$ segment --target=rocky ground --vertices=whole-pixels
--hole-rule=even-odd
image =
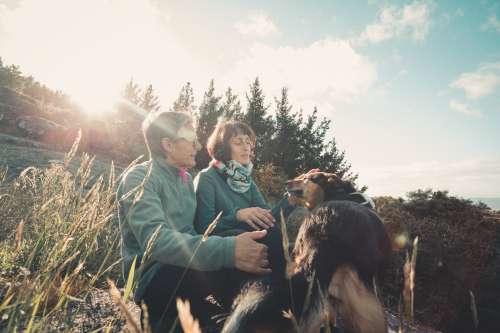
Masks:
[[[93,332],[104,327],[110,327],[110,332],[132,332],[119,308],[112,300],[107,290],[94,288],[90,292],[81,302],[71,302],[68,308],[68,317],[76,316],[72,322],[62,322],[56,327],[50,327],[48,331],[55,332],[61,332],[66,330],[71,327],[71,332]],[[415,324],[411,325],[407,322],[403,322],[403,332],[410,333],[436,333],[438,331]],[[399,317],[391,313],[387,312],[387,317],[389,328],[389,333],[399,333],[400,321]],[[140,308],[130,301],[127,305],[130,312],[138,324],[140,315]]]
[[[52,163],[61,163],[64,159],[65,152],[56,151],[52,150],[47,146],[36,141],[31,140],[0,133],[0,168],[8,167],[7,177],[12,178],[18,175],[24,169],[31,166],[44,167],[48,166]],[[96,159],[94,163],[94,171],[96,175],[104,174],[108,174],[110,169],[111,161],[99,160]],[[76,157],[69,168],[78,168],[80,159]],[[115,165],[115,174],[118,174],[124,168]]]

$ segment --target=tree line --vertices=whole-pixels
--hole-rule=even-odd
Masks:
[[[274,97],[273,102],[268,103],[258,76],[249,86],[248,90],[245,94],[245,106],[243,106],[239,98],[229,86],[223,94],[216,93],[215,80],[211,80],[200,104],[196,106],[192,84],[188,82],[182,87],[176,99],[168,109],[173,111],[188,112],[194,115],[197,119],[196,129],[199,140],[203,147],[197,156],[197,169],[205,168],[210,161],[206,146],[208,138],[219,121],[226,120],[234,120],[246,122],[255,131],[257,138],[254,161],[257,166],[271,165],[280,169],[287,177],[292,177],[302,172],[315,168],[332,171],[343,177],[356,181],[358,175],[352,171],[351,164],[346,160],[345,152],[338,148],[334,137],[329,137],[332,124],[330,120],[320,115],[316,106],[308,115],[301,109],[296,110],[290,102],[287,88],[283,86],[279,96]],[[134,121],[127,121],[128,126],[139,128],[139,123],[148,112],[154,112],[160,110],[160,102],[151,85],[147,85],[145,89],[141,89],[132,79],[126,84],[121,96],[131,104],[142,107],[138,111],[130,107],[122,108],[122,117],[136,117]]]
[[[0,87],[7,87],[32,98],[43,104],[69,110],[73,113],[80,115],[76,125],[100,128],[112,134],[115,150],[110,152],[111,159],[132,160],[137,156],[145,153],[141,131],[141,122],[148,113],[166,109],[190,113],[197,118],[197,132],[199,140],[203,147],[197,156],[197,170],[206,167],[210,161],[206,147],[207,140],[218,122],[225,119],[242,121],[250,125],[257,135],[254,161],[257,168],[267,165],[277,169],[288,177],[292,177],[302,172],[315,168],[332,171],[355,182],[358,176],[353,172],[344,152],[338,148],[334,137],[330,135],[332,124],[331,120],[321,116],[316,107],[308,113],[291,105],[287,88],[283,86],[279,96],[273,96],[271,103],[267,99],[258,77],[250,83],[243,102],[230,86],[221,94],[216,91],[214,79],[210,81],[199,105],[195,103],[193,87],[189,81],[182,86],[177,97],[170,107],[162,106],[159,98],[151,83],[142,88],[131,78],[122,89],[122,102],[117,104],[115,111],[108,115],[101,114],[98,121],[92,121],[88,116],[84,116],[68,95],[60,91],[55,91],[38,82],[31,76],[24,76],[17,65],[4,65],[0,57]]]
[[[23,75],[19,67],[15,65],[8,65],[4,64],[0,56],[0,87],[7,87],[18,92],[33,98],[41,103],[61,108],[65,108],[74,107],[69,96],[60,91],[55,91],[35,80],[33,76],[29,75],[27,76]]]

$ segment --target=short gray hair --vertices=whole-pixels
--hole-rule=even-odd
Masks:
[[[160,142],[164,138],[177,139],[177,133],[179,129],[188,123],[194,121],[193,117],[189,114],[184,112],[164,111],[166,112],[154,112],[149,114],[142,123],[142,129],[146,146],[149,152],[150,158],[156,157],[159,158],[164,157],[165,153]]]

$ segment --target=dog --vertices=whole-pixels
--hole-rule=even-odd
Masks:
[[[380,219],[373,210],[373,202],[366,196],[358,192],[350,182],[344,181],[335,175],[326,173],[314,173],[294,179],[288,190],[294,191],[302,203],[311,211],[300,228],[292,253],[293,262],[290,276],[279,283],[254,282],[248,285],[235,300],[232,313],[225,321],[222,333],[254,333],[291,332],[318,333],[323,329],[338,330],[342,326],[345,332],[360,333],[377,333],[388,332],[383,308],[373,291],[373,281],[384,262],[391,254],[391,242]]]

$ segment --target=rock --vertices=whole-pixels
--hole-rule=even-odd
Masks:
[[[17,127],[25,132],[28,137],[36,139],[41,139],[45,136],[50,132],[57,131],[65,131],[64,127],[50,120],[44,118],[32,116],[21,116],[16,119],[16,123]]]

